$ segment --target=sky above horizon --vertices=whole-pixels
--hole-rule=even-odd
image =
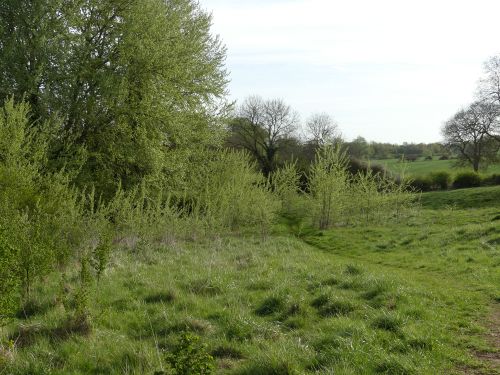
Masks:
[[[259,95],[265,98],[281,98],[299,112],[303,123],[312,113],[326,112],[335,118],[345,138],[349,140],[361,135],[369,141],[398,143],[407,142],[433,142],[441,140],[440,131],[442,124],[458,110],[472,101],[484,62],[491,56],[500,53],[500,47],[497,18],[500,13],[500,0],[459,1],[441,0],[402,1],[398,0],[262,0],[246,1],[224,0],[200,0],[201,7],[213,14],[213,33],[219,34],[227,49],[226,65],[230,73],[230,98],[239,102],[249,95]]]

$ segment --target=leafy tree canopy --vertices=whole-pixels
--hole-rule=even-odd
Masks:
[[[51,150],[54,167],[78,166],[76,181],[81,185],[93,183],[104,193],[112,193],[119,183],[126,187],[135,185],[144,178],[157,182],[178,185],[193,149],[218,143],[220,136],[218,120],[227,107],[225,101],[227,74],[224,68],[225,49],[218,38],[210,34],[211,18],[194,0],[144,0],[139,2],[128,0],[5,0],[0,5],[0,103],[13,95],[16,100],[27,100],[31,107],[33,120],[45,120],[56,116],[62,118],[55,130]]]

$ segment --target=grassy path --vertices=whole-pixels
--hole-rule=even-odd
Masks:
[[[500,263],[500,227],[498,223],[500,211],[500,189],[497,187],[425,194],[422,198],[424,208],[420,214],[404,223],[394,223],[381,226],[370,226],[362,230],[358,228],[336,228],[330,231],[312,231],[304,233],[303,240],[310,245],[325,252],[378,272],[400,277],[403,282],[441,295],[451,309],[436,307],[443,316],[442,324],[453,331],[456,345],[464,347],[484,363],[484,368],[473,368],[468,365],[459,364],[456,368],[467,368],[470,373],[500,373],[499,359]],[[474,330],[462,330],[465,325],[477,325]],[[479,333],[483,336],[477,340],[473,337]],[[450,325],[447,319],[456,321]]]

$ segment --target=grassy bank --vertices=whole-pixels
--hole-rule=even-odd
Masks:
[[[218,373],[239,374],[408,374],[499,373],[491,365],[474,354],[496,351],[484,338],[487,316],[500,302],[500,201],[489,198],[500,193],[500,188],[480,189],[423,194],[423,209],[404,222],[364,227],[340,227],[326,231],[304,230],[292,233],[286,222],[277,225],[274,234],[266,237],[222,237],[208,241],[151,243],[124,238],[121,250],[114,253],[109,269],[90,291],[91,328],[68,323],[66,308],[73,300],[43,298],[47,291],[66,288],[49,278],[35,292],[35,300],[1,331],[0,374],[139,374],[169,371],[167,353],[174,351],[185,331],[198,335],[215,361]]]
[[[458,168],[454,167],[455,160],[439,160],[436,158],[433,160],[426,160],[420,159],[416,161],[407,163],[407,168],[406,173],[412,176],[420,176],[427,175],[432,172],[447,171],[450,173],[455,174],[465,171],[470,171],[472,168]],[[371,160],[371,164],[383,166],[393,173],[399,173],[401,170],[401,166],[400,159],[387,159],[383,160]],[[490,165],[486,170],[482,171],[482,173],[490,174],[495,173],[500,173],[500,164]]]

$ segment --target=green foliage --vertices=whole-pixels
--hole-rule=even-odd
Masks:
[[[451,181],[451,176],[449,172],[445,171],[438,171],[434,172],[430,172],[429,176],[431,183],[431,188],[434,190],[446,190],[448,187]]]
[[[270,177],[271,186],[274,193],[279,199],[281,203],[281,213],[291,215],[295,214],[294,209],[296,208],[299,191],[301,174],[297,171],[296,162],[292,163],[287,163],[282,167],[273,172]]]
[[[195,374],[206,375],[215,373],[215,365],[213,357],[208,353],[206,344],[202,344],[199,337],[190,333],[184,333],[181,338],[180,342],[176,349],[172,353],[167,356],[167,360],[178,375],[188,375]]]
[[[20,280],[19,276],[18,265],[19,249],[12,240],[11,231],[16,229],[12,222],[9,229],[6,230],[5,223],[1,222],[0,225],[0,324],[2,324],[5,318],[12,315],[19,303],[18,299],[19,295]]]
[[[361,171],[353,176],[347,170],[348,160],[344,151],[340,147],[326,146],[318,150],[315,162],[311,168],[311,173],[309,177],[309,190],[311,194],[311,202],[313,209],[313,220],[320,229],[325,229],[335,225],[342,225],[360,223],[367,223],[401,217],[406,212],[414,206],[415,196],[411,193],[409,183],[402,175],[399,182],[390,177],[380,173],[375,173],[370,167],[365,171]]]
[[[242,227],[253,227],[264,231],[268,229],[273,220],[279,204],[272,194],[266,180],[257,170],[254,164],[250,162],[246,154],[241,152],[228,150],[220,150],[216,151],[207,151],[199,156],[204,159],[204,163],[193,169],[189,182],[190,190],[186,194],[190,205],[189,209],[194,217],[204,222],[208,229],[228,229],[235,230]]]
[[[70,187],[63,173],[51,173],[47,171],[47,135],[44,131],[47,125],[41,125],[35,129],[29,119],[29,106],[23,103],[16,105],[11,98],[5,104],[0,113],[0,138],[2,142],[0,146],[0,206],[4,219],[1,224],[10,234],[8,239],[4,239],[5,262],[0,273],[6,272],[11,275],[9,286],[4,295],[15,295],[20,292],[17,288],[22,285],[22,297],[29,300],[34,281],[49,273],[57,265],[62,265],[68,260],[69,248],[74,245],[72,235],[80,214],[74,191]],[[2,269],[10,263],[9,269]],[[12,278],[15,273],[15,283]],[[13,142],[6,142],[9,138]]]
[[[485,176],[482,179],[482,185],[487,186],[489,186],[500,185],[500,174],[493,174]]]
[[[475,172],[462,172],[458,174],[454,177],[453,183],[453,187],[456,188],[465,188],[476,187],[480,186],[481,182],[481,178],[479,174]]]
[[[218,38],[210,34],[211,18],[195,0],[146,0],[139,3],[126,0],[95,0],[70,2],[55,0],[19,1],[7,0],[0,5],[0,44],[2,48],[0,63],[3,78],[0,83],[0,102],[13,95],[17,101],[26,100],[31,106],[31,118],[42,121],[52,120],[55,114],[61,116],[61,123],[51,123],[50,130],[58,135],[50,141],[51,169],[71,168],[79,187],[95,185],[98,193],[110,199],[119,185],[127,191],[147,177],[149,185],[178,184],[187,170],[190,157],[198,148],[219,143],[222,129],[220,119],[227,106],[224,98],[227,80],[224,67],[225,49]]]
[[[323,146],[317,152],[315,162],[311,168],[309,179],[309,190],[313,200],[314,220],[320,229],[328,228],[336,222],[340,222],[340,217],[346,203],[345,199],[349,182],[349,176],[346,169],[348,161],[345,151],[342,151],[340,147],[336,146]]]

